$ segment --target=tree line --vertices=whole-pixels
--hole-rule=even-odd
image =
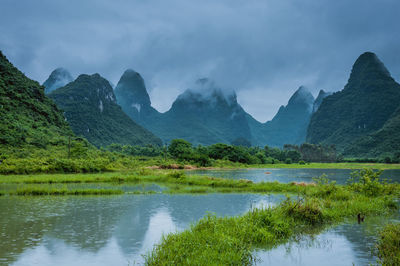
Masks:
[[[160,147],[152,145],[142,146],[136,146],[113,144],[106,148],[110,151],[135,156],[149,156],[151,157],[162,156],[175,159],[181,162],[187,162],[197,164],[203,166],[211,166],[213,160],[224,160],[232,162],[236,162],[246,164],[273,164],[284,163],[288,164],[295,163],[320,162],[336,162],[338,159],[336,148],[332,145],[326,146],[306,143],[299,146],[295,145],[285,145],[283,149],[266,146],[264,148],[258,147],[253,147],[246,145],[232,145],[220,143],[207,146],[195,146],[183,139],[173,139],[170,144]]]

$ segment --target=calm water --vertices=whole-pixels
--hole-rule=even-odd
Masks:
[[[354,265],[375,265],[376,259],[372,254],[378,233],[386,223],[399,221],[400,215],[398,214],[389,218],[385,217],[376,217],[366,218],[365,222],[360,225],[355,221],[351,221],[347,224],[344,224],[328,230],[316,236],[305,236],[297,240],[268,251],[262,250],[255,252],[259,260],[257,265],[302,266],[333,266]]]
[[[350,177],[350,173],[355,170],[343,169],[240,169],[238,170],[195,170],[185,171],[189,175],[204,175],[227,178],[238,179],[248,179],[254,182],[260,182],[262,181],[267,182],[276,181],[284,183],[288,183],[293,181],[300,182],[312,182],[314,177],[319,177],[324,174],[331,180],[335,180],[339,184],[345,184]],[[400,182],[400,170],[385,170],[380,177],[390,179],[395,182]]]
[[[171,195],[160,194],[152,195],[135,195],[88,197],[0,197],[0,264],[25,265],[81,265],[125,265],[144,262],[140,255],[150,250],[155,243],[159,241],[163,233],[178,231],[187,228],[209,212],[213,212],[220,216],[231,216],[244,213],[252,206],[257,207],[273,205],[281,201],[284,196],[270,196],[250,194]]]

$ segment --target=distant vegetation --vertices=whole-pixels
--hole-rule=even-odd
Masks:
[[[285,149],[273,148],[266,146],[264,148],[256,147],[239,146],[224,144],[216,144],[208,146],[194,146],[190,143],[181,139],[173,140],[170,145],[166,146],[149,145],[145,146],[136,146],[116,144],[110,145],[104,149],[98,149],[94,147],[84,139],[72,136],[69,143],[52,147],[48,146],[46,150],[29,147],[15,148],[0,148],[0,173],[7,174],[50,173],[79,173],[111,171],[125,169],[132,169],[139,166],[159,165],[168,168],[168,165],[177,164],[182,166],[187,164],[199,167],[215,167],[230,166],[243,167],[247,165],[280,164],[290,164],[294,163],[303,164],[311,162],[335,162],[333,148],[316,145],[304,144],[300,146],[286,146]]]
[[[107,147],[108,150],[129,155],[158,156],[167,156],[180,162],[185,163],[191,163],[200,166],[212,166],[216,160],[223,160],[237,163],[248,164],[277,164],[284,163],[288,164],[295,163],[305,164],[307,162],[336,162],[337,158],[334,146],[327,146],[308,144],[304,144],[300,146],[292,145],[286,145],[284,149],[274,148],[266,146],[264,148],[247,146],[240,146],[224,144],[220,143],[207,146],[194,146],[190,143],[182,139],[174,139],[169,146],[161,147],[150,146],[144,147],[136,147],[114,144]]]

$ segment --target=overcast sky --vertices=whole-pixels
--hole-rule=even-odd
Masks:
[[[262,122],[271,119],[281,105],[285,105],[289,98],[300,85],[306,85],[315,96],[319,89],[334,91],[342,89],[347,80],[353,63],[360,54],[366,51],[374,51],[385,64],[395,79],[400,81],[400,0],[196,0],[79,0],[0,0],[0,48],[14,65],[31,78],[42,83],[56,67],[65,67],[74,75],[99,73],[116,85],[124,69],[131,68],[141,73],[145,80],[150,94],[153,106],[162,112],[168,110],[176,97],[198,78],[209,77],[222,87],[236,90],[239,102],[249,113]]]

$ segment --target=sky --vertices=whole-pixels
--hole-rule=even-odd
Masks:
[[[116,85],[123,72],[130,67],[143,75],[154,107],[162,112],[167,111],[176,97],[200,78],[208,77],[222,88],[236,91],[239,102],[246,111],[263,123],[273,117],[281,105],[286,105],[289,98],[301,85],[307,86],[316,97],[319,90],[336,91],[343,89],[349,76],[352,65],[359,55],[367,51],[375,52],[384,63],[396,80],[400,81],[400,0],[182,0],[17,0],[0,0],[0,48],[12,63],[29,77],[42,83],[56,67],[65,67],[73,75],[98,73]]]

